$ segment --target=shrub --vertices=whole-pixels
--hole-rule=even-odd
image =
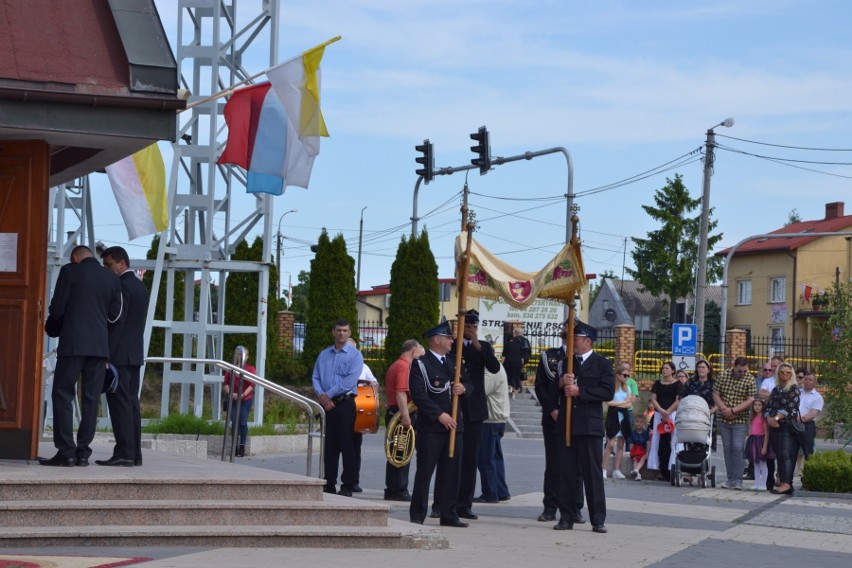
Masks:
[[[143,432],[157,434],[183,434],[206,435],[224,435],[224,426],[222,422],[210,422],[205,419],[196,417],[191,414],[170,414],[169,416],[149,422],[147,425],[143,426]]]
[[[803,488],[810,491],[837,493],[852,493],[852,455],[841,449],[831,452],[823,452],[815,453],[804,465],[802,480]]]

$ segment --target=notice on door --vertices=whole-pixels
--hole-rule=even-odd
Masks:
[[[0,233],[0,272],[17,272],[17,253],[18,233]]]

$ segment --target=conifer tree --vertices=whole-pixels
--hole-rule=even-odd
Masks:
[[[627,269],[628,273],[638,281],[643,288],[655,296],[665,294],[669,296],[670,321],[676,324],[677,305],[675,300],[689,296],[693,292],[698,259],[700,214],[693,217],[688,215],[700,206],[702,200],[690,198],[688,190],[682,181],[682,176],[676,174],[674,180],[667,179],[667,185],[654,193],[655,206],[642,205],[646,213],[662,224],[659,229],[648,233],[647,238],[632,238],[635,246],[632,256],[636,269]],[[707,283],[713,282],[721,278],[722,264],[721,259],[710,256],[707,262]],[[721,234],[708,235],[708,252],[723,238]],[[712,219],[708,226],[708,233],[717,227],[718,222]]]
[[[391,294],[387,320],[388,332],[385,344],[385,351],[389,363],[397,359],[403,341],[414,338],[426,345],[423,333],[438,323],[439,311],[439,296],[438,267],[430,247],[427,233],[424,229],[418,237],[402,238],[399,245],[396,258],[391,268],[390,286]]]
[[[352,327],[352,338],[358,339],[355,281],[355,260],[347,253],[345,238],[340,234],[330,240],[327,231],[323,229],[318,242],[316,255],[311,262],[310,285],[308,292],[308,303],[305,340],[303,354],[305,363],[312,366],[320,351],[333,343],[332,329],[335,321],[342,319],[348,320]]]

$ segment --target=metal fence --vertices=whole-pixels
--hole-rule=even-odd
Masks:
[[[817,343],[812,341],[752,336],[748,334],[746,349],[750,369],[756,373],[762,364],[774,356],[780,356],[795,367],[818,371],[825,361],[819,357]],[[634,359],[633,364],[635,372],[656,374],[664,362],[672,360],[671,343],[671,332],[643,332],[636,330],[634,340]],[[388,357],[387,349],[398,350],[392,346],[386,346],[387,326],[377,321],[358,321],[358,327],[361,350],[367,362],[387,361]],[[526,371],[529,377],[533,377],[542,352],[562,345],[561,335],[557,332],[531,332],[525,335],[532,347],[532,356]],[[615,358],[616,334],[614,329],[600,329],[595,344],[595,350],[611,359]],[[707,359],[717,372],[730,365],[731,361],[725,362],[723,353],[717,352],[719,345],[712,345],[705,353],[702,340],[699,336],[697,359]],[[494,338],[496,355],[500,358],[503,348],[503,338]]]

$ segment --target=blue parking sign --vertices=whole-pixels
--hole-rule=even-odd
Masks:
[[[693,324],[674,324],[672,331],[672,352],[673,356],[695,356],[697,353],[697,326]]]

